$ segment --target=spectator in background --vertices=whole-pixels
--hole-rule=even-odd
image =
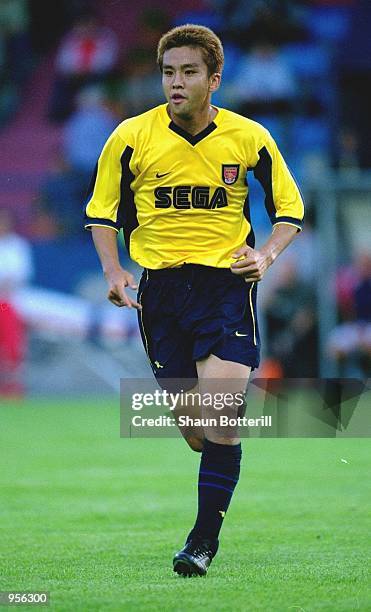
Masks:
[[[315,286],[316,278],[318,273],[320,241],[315,224],[315,213],[313,204],[308,196],[306,202],[307,206],[306,210],[305,223],[299,240],[293,242],[290,251],[283,252],[279,263],[280,267],[286,266],[286,260],[289,267],[295,266],[298,277],[301,281],[307,285]],[[276,282],[282,282],[279,276],[277,279],[273,278],[265,285],[273,290],[276,286]]]
[[[7,65],[8,69],[12,79],[17,85],[22,85],[32,66],[31,61],[31,49],[29,33],[29,16],[27,0],[0,0],[0,35],[4,43]]]
[[[250,53],[244,55],[230,87],[230,94],[232,95],[237,112],[252,118],[286,114],[292,110],[293,103],[298,94],[297,85],[293,74],[281,55],[279,50],[268,42],[262,41],[254,47]]]
[[[29,229],[29,235],[37,239],[49,239],[61,236],[72,236],[80,233],[77,223],[81,215],[81,203],[85,197],[86,190],[103,146],[109,135],[113,131],[120,119],[113,108],[110,100],[101,86],[93,85],[84,88],[78,92],[76,99],[76,109],[62,127],[62,148],[57,153],[49,172],[45,177],[40,187],[38,199],[33,202],[33,210],[32,219]]]
[[[77,94],[76,103],[76,109],[63,126],[63,155],[68,165],[77,173],[82,175],[82,180],[85,185],[92,174],[97,160],[105,142],[120,120],[111,110],[102,87],[95,85],[83,89]]]
[[[157,7],[145,8],[139,17],[138,30],[138,41],[153,53],[157,47],[158,41],[164,31],[167,31],[171,26],[171,21],[167,12],[161,8]]]
[[[360,166],[359,149],[359,139],[355,130],[351,128],[344,127],[338,135],[338,144],[336,164],[340,175],[345,179],[358,178],[361,170]]]
[[[340,375],[346,377],[371,377],[371,252],[361,252],[349,267],[340,270],[337,281],[337,294],[340,316],[343,322],[333,330],[330,336],[328,346],[330,354],[338,363],[341,369]]]
[[[86,183],[83,187],[79,173],[74,173],[62,154],[58,153],[50,170],[40,186],[39,197],[33,204],[33,213],[29,233],[32,238],[41,239],[48,239],[77,234],[75,224],[80,215],[81,202],[86,189]]]
[[[122,75],[118,84],[118,96],[127,111],[128,116],[132,116],[143,113],[153,107],[163,103],[163,92],[157,66],[154,62],[153,57],[153,51],[142,47],[140,48],[135,48],[129,52],[125,62],[125,74]]]
[[[70,115],[73,109],[73,101],[77,92],[82,86],[93,83],[101,82],[111,73],[115,66],[118,58],[119,47],[116,35],[111,29],[101,25],[97,17],[91,13],[79,18],[62,40],[56,56],[56,79],[50,105],[49,118],[56,121],[63,121]]]
[[[294,3],[290,0],[251,0],[247,2],[243,0],[212,0],[212,4],[222,17],[223,25],[221,32],[225,40],[238,45],[243,49],[247,49],[262,39],[266,40],[275,45],[304,39],[307,35],[305,26],[297,20]]]
[[[30,40],[28,29],[29,25],[29,19],[28,8],[26,0],[0,0],[0,126],[8,120],[14,113],[18,106],[20,89],[23,85],[32,67],[32,56]]]
[[[6,209],[0,209],[0,344],[0,396],[8,396],[17,397],[23,394],[22,374],[21,367],[25,356],[26,340],[25,328],[21,319],[13,304],[13,300],[16,290],[22,287],[30,280],[32,273],[32,262],[31,251],[28,242],[14,232],[13,222],[10,212]]]
[[[342,122],[351,127],[356,134],[357,144],[357,154],[361,168],[371,168],[371,149],[370,145],[371,135],[370,109],[371,105],[371,38],[370,33],[371,11],[371,0],[356,0],[353,4],[350,14],[350,23],[343,41],[338,51],[337,61],[338,65],[339,98],[341,105]]]
[[[304,281],[299,276],[295,260],[292,257],[291,261],[287,259],[284,265],[278,267],[278,282],[274,290],[266,300],[264,308],[264,312],[266,323],[266,334],[268,345],[268,354],[280,364],[284,377],[292,378],[301,377],[316,377],[318,373],[318,339],[316,315],[316,304],[314,290],[311,284]]]
[[[81,14],[86,14],[93,11],[97,0],[70,0],[67,2],[50,2],[50,0],[27,0],[30,17],[30,33],[33,49],[36,54],[40,56],[44,55],[54,48],[56,42],[61,36]]]
[[[318,185],[318,181],[323,178],[328,174],[331,163],[331,146],[332,142],[331,129],[329,123],[329,119],[322,105],[314,97],[311,99],[300,99],[301,112],[294,115],[290,121],[289,148],[288,162],[299,181],[306,182],[307,188]]]
[[[277,46],[287,43],[306,39],[307,35],[305,26],[296,20],[294,13],[294,3],[290,0],[256,0],[255,6],[250,23],[246,29],[244,38],[245,42],[244,47],[257,44],[261,40],[267,40],[272,44]],[[243,7],[239,7],[243,10]]]

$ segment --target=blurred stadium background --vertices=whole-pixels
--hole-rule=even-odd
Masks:
[[[156,2],[117,0],[0,0],[0,453],[1,523],[0,590],[50,590],[53,610],[257,610],[279,612],[290,609],[337,612],[370,609],[368,585],[368,526],[370,457],[368,440],[346,438],[338,430],[335,440],[244,440],[247,461],[224,532],[222,550],[206,581],[179,581],[171,574],[171,554],[182,545],[186,527],[194,519],[198,457],[179,440],[119,439],[118,397],[120,377],[144,377],[149,371],[138,335],[135,313],[110,305],[90,234],[82,229],[83,202],[90,175],[105,139],[120,121],[164,101],[154,54],[158,39],[171,25],[193,22],[211,26],[223,38],[226,60],[223,85],[214,102],[259,120],[271,130],[300,185],[308,207],[304,233],[276,263],[260,287],[260,322],[263,338],[263,359],[259,377],[370,377],[371,340],[371,232],[369,211],[371,190],[371,4],[369,0],[160,0]],[[251,207],[258,246],[270,232],[260,185],[251,179]],[[138,274],[122,248],[122,262]]]
[[[82,206],[89,179],[105,139],[120,121],[163,102],[159,73],[155,63],[155,48],[160,35],[171,26],[191,22],[210,26],[223,38],[226,60],[222,87],[213,101],[259,121],[271,130],[303,191],[307,207],[305,229],[300,237],[267,275],[260,289],[260,322],[263,338],[263,360],[259,377],[370,377],[371,331],[371,226],[370,221],[371,169],[371,3],[366,0],[178,0],[161,0],[148,6],[147,0],[73,0],[57,3],[40,0],[0,0],[0,396],[105,394],[118,392],[119,377],[145,376],[149,371],[139,339],[135,313],[113,307],[105,300],[106,290],[89,234],[82,229]],[[271,231],[259,184],[250,179],[252,218],[258,246]],[[139,275],[122,248],[122,262]]]

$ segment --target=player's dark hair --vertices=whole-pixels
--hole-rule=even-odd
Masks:
[[[224,56],[222,43],[216,34],[210,29],[201,25],[186,24],[172,29],[163,35],[158,43],[157,56],[157,62],[162,72],[164,52],[172,48],[186,46],[200,48],[210,76],[215,73],[221,73],[224,62]]]

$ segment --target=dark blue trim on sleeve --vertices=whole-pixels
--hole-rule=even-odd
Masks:
[[[263,188],[265,193],[265,206],[271,222],[274,223],[275,219],[276,210],[273,197],[272,174],[272,159],[266,147],[264,147],[258,152],[259,156],[259,160],[253,169],[253,173],[256,179],[259,181]]]
[[[286,223],[291,224],[297,226],[299,230],[302,229],[303,223],[303,221],[299,219],[288,216],[279,216],[281,217],[276,217],[272,222],[273,225],[279,223]]]
[[[108,227],[111,227],[119,231],[121,228],[120,224],[116,222],[116,223],[111,220],[102,218],[97,218],[85,216],[85,223],[84,225],[86,229],[90,229],[90,226],[95,225],[100,225]]]
[[[85,195],[84,204],[84,211],[87,206],[93,194],[95,186],[98,170],[98,162],[97,162],[94,169],[93,173],[91,177],[90,182]]]
[[[255,236],[254,231],[252,226],[250,208],[249,194],[247,193],[244,203],[244,204],[243,210],[244,216],[250,225],[251,228],[249,233],[246,238],[246,242],[248,246],[254,248],[255,244]]]
[[[117,216],[117,222],[123,229],[125,245],[130,256],[130,239],[132,231],[139,225],[134,197],[134,193],[131,188],[131,182],[135,179],[135,175],[130,171],[130,163],[134,150],[131,146],[126,146],[121,158],[121,171],[120,194],[120,201]]]

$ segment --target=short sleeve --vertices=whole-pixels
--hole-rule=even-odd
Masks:
[[[284,223],[297,227],[298,231],[302,229],[302,223],[304,215],[304,204],[302,196],[294,178],[287,166],[274,140],[269,133],[265,130],[266,136],[258,152],[258,161],[256,165],[253,169],[254,175],[260,182],[265,192],[265,205],[272,224],[273,225]]]
[[[134,177],[130,169],[130,160],[134,149],[129,146],[115,130],[108,139],[102,151],[91,179],[85,204],[85,228],[89,229],[93,226],[101,226],[110,227],[118,232],[122,226],[122,216],[121,212],[124,205],[125,185],[129,185]]]

